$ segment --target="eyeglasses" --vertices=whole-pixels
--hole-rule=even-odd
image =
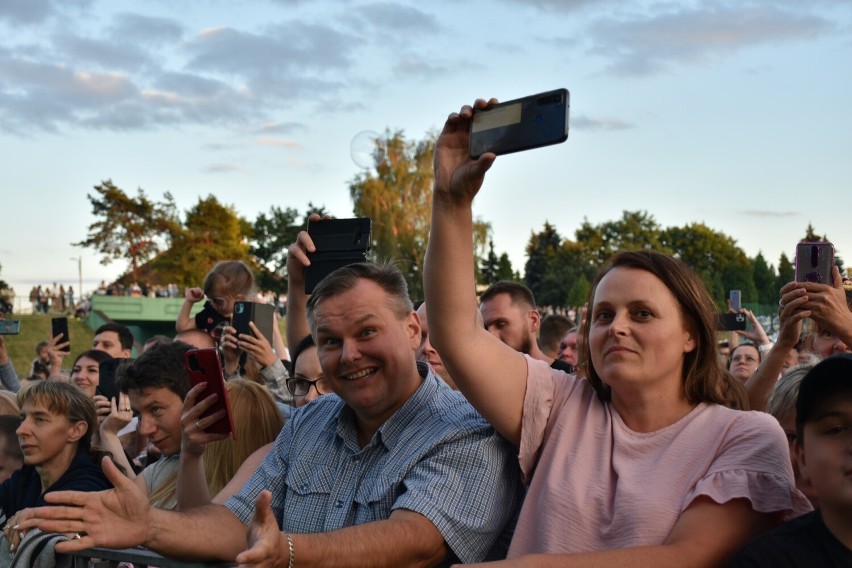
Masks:
[[[323,377],[312,380],[298,375],[286,380],[286,386],[291,395],[296,396],[306,396],[309,392],[311,387],[314,387],[319,395],[329,394],[331,391],[325,378]]]

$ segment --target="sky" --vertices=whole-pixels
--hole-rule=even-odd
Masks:
[[[33,285],[60,282],[77,286],[80,266],[86,291],[125,272],[126,260],[103,265],[93,249],[75,247],[95,221],[86,195],[108,178],[132,195],[140,188],[154,201],[170,191],[182,212],[211,193],[250,220],[274,206],[304,210],[310,201],[343,218],[353,215],[348,184],[362,169],[352,156],[352,142],[360,132],[402,131],[412,141],[440,129],[447,115],[478,98],[512,99],[562,87],[571,91],[570,136],[565,144],[499,157],[474,204],[474,215],[492,225],[496,253],[507,252],[516,270],[523,272],[525,244],[547,221],[569,239],[584,220],[595,224],[620,218],[624,210],[647,210],[663,228],[701,222],[734,238],[750,257],[760,252],[774,265],[783,252],[791,258],[809,223],[833,240],[841,256],[852,262],[852,151],[852,3],[847,0],[758,0],[654,2],[612,0],[368,1],[346,0],[110,0],[0,0],[0,277],[25,296]]]

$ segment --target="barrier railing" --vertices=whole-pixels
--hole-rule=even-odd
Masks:
[[[178,560],[165,557],[150,550],[142,548],[120,549],[91,548],[70,555],[73,568],[88,568],[92,566],[105,567],[114,567],[121,563],[132,563],[135,567],[154,566],[164,568],[228,568],[236,565],[232,563],[218,562],[203,562],[187,560]]]

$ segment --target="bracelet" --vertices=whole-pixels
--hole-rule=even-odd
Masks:
[[[287,540],[289,551],[289,557],[288,568],[295,568],[295,555],[294,544],[291,535],[288,533],[284,533]]]

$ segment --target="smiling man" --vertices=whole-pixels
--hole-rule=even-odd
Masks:
[[[65,494],[51,501],[75,504],[78,508],[48,507],[31,523],[46,530],[76,532],[84,520],[86,537],[60,544],[56,550],[66,552],[94,546],[122,547],[144,545],[167,556],[236,561],[243,565],[306,566],[432,566],[489,559],[502,552],[500,537],[520,502],[517,463],[508,444],[478,415],[469,403],[414,358],[421,339],[419,320],[409,300],[404,276],[395,267],[356,263],[335,271],[318,284],[308,303],[308,314],[322,369],[335,394],[323,396],[294,412],[266,459],[241,491],[221,506],[211,505],[184,512],[167,512],[150,508],[139,492],[107,463],[104,468],[118,489],[92,498],[82,494]],[[314,248],[304,231],[300,236],[301,249],[289,249],[295,255]]]

